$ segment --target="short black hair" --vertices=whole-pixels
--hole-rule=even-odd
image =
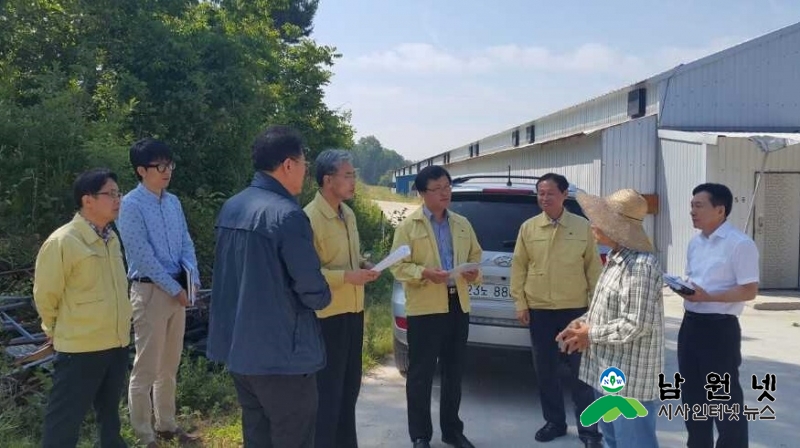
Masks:
[[[153,162],[160,161],[172,162],[174,158],[172,150],[165,142],[152,138],[148,137],[136,141],[131,147],[129,153],[130,162],[133,168],[136,178],[141,181],[142,179],[137,170],[138,167],[149,167]]]
[[[557,188],[563,193],[567,191],[569,187],[569,183],[566,177],[562,175],[550,172],[540,176],[536,183],[537,189],[541,182],[550,181],[556,184]]]
[[[264,130],[255,140],[252,147],[252,157],[253,165],[256,170],[272,172],[276,169],[288,158],[297,158],[304,154],[304,143],[300,134],[294,129],[288,126],[280,125],[273,125]]]
[[[106,168],[97,168],[84,172],[79,175],[74,182],[73,187],[73,197],[78,210],[82,209],[82,198],[86,195],[95,195],[100,192],[109,179],[118,182],[118,177],[114,172]]]
[[[452,179],[451,176],[447,170],[441,166],[437,165],[431,165],[421,170],[415,178],[414,183],[416,190],[421,193],[427,191],[428,182],[437,180],[443,177],[447,177],[448,182],[452,183]]]
[[[715,207],[721,206],[725,206],[725,217],[727,218],[732,210],[733,198],[731,190],[726,186],[722,184],[712,183],[705,183],[699,185],[693,189],[692,194],[693,196],[699,194],[697,193],[705,192],[709,194],[711,204]]]

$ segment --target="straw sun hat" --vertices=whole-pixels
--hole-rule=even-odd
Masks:
[[[582,191],[578,192],[577,199],[584,213],[591,223],[597,227],[611,239],[622,246],[634,250],[646,252],[653,252],[654,248],[643,227],[643,220],[647,213],[648,207],[646,200],[637,191],[630,189],[621,189],[604,198],[588,194]]]

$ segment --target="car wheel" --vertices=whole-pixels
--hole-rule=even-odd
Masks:
[[[408,347],[395,338],[394,341],[394,357],[396,366],[400,374],[404,377],[406,377],[408,369],[409,362],[408,351]]]

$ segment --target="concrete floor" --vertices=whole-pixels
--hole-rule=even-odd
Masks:
[[[581,446],[574,425],[570,427],[568,435],[545,444],[534,442],[533,435],[543,424],[530,356],[527,352],[478,349],[471,349],[463,385],[461,416],[465,424],[465,434],[479,447],[527,447],[539,445],[555,448]],[[777,387],[774,393],[776,400],[772,405],[777,420],[749,422],[750,448],[800,447],[800,414],[796,406],[800,405],[800,310],[775,311],[758,310],[753,307],[761,303],[800,303],[800,296],[796,293],[768,292],[748,304],[741,318],[743,362],[740,371],[746,405],[764,407],[756,401],[760,393],[751,389],[751,374],[761,378],[768,373],[776,375]],[[405,380],[399,374],[388,359],[387,363],[365,376],[357,410],[360,447],[411,447],[407,431]],[[668,379],[677,371],[677,335],[682,316],[682,299],[665,289],[666,343],[666,375]],[[660,447],[685,447],[686,435],[683,421],[659,416],[657,427]],[[438,386],[434,385],[432,414],[434,426],[433,447],[444,447],[438,427]]]

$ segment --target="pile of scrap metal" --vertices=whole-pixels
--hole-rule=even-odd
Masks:
[[[0,296],[0,347],[2,351],[0,355],[10,359],[13,368],[11,372],[6,372],[4,376],[16,374],[35,367],[50,371],[55,354],[52,344],[41,330],[40,323],[31,296]],[[195,354],[204,355],[208,324],[208,305],[210,297],[210,290],[201,290],[198,294],[198,299],[194,305],[187,308],[186,327],[184,342],[186,349]],[[131,351],[135,350],[131,343]]]
[[[4,350],[4,354],[10,357],[15,368],[10,374],[29,369],[40,365],[49,368],[50,362],[54,356],[54,351],[52,345],[42,331],[30,296],[0,296],[0,343]]]

